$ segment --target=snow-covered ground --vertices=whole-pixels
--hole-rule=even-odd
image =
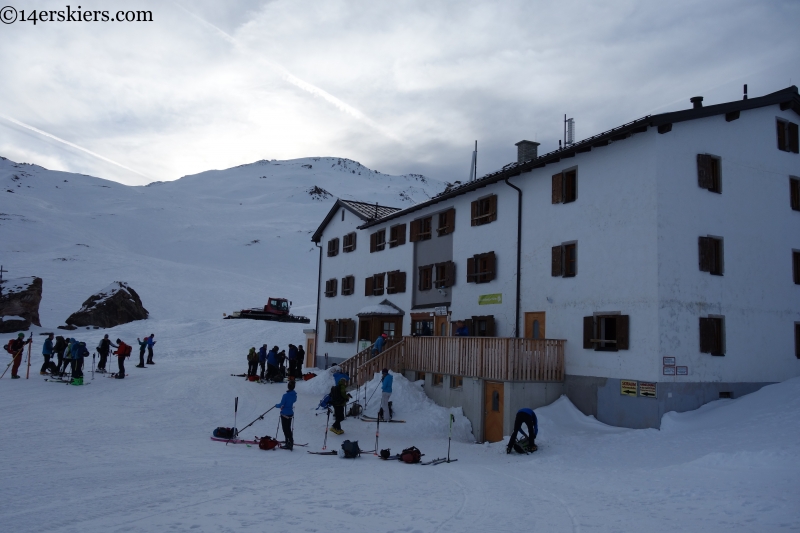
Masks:
[[[298,314],[314,315],[318,251],[308,239],[333,202],[315,200],[305,191],[315,185],[336,195],[402,207],[404,196],[418,201],[441,190],[443,184],[410,176],[392,178],[334,158],[263,162],[140,188],[0,161],[0,261],[10,278],[37,275],[43,278],[42,328],[33,328],[35,343],[31,380],[0,380],[0,532],[202,531],[515,531],[798,531],[800,523],[800,379],[794,379],[741,398],[714,402],[695,412],[666,415],[660,431],[612,428],[583,415],[565,398],[537,411],[540,423],[539,451],[529,456],[505,455],[505,444],[474,445],[469,423],[456,408],[451,456],[459,461],[430,467],[383,461],[369,454],[355,460],[306,454],[306,448],[269,451],[210,441],[212,429],[234,424],[234,397],[239,397],[238,426],[243,428],[278,401],[286,386],[251,383],[232,375],[245,371],[248,347],[303,342],[302,325],[222,320],[222,313],[263,304],[268,295],[291,298]],[[89,386],[78,387],[46,382],[39,376],[41,332],[53,330],[91,294],[117,280],[126,281],[139,293],[152,318],[105,331],[78,329],[73,335],[93,347],[105,332],[129,342],[155,332],[155,366],[140,370],[129,360],[124,381],[86,374]],[[428,459],[447,455],[449,410],[431,404],[418,384],[397,376],[393,398],[397,416],[408,423],[381,425],[379,446],[396,452],[415,444]],[[298,387],[296,442],[320,451],[325,437],[326,415],[313,409],[333,381],[323,373]],[[364,450],[374,448],[376,426],[348,418],[341,437],[328,432],[328,449],[338,449],[345,439],[358,440]],[[246,431],[245,436],[275,435],[279,416],[273,411]],[[372,415],[379,405],[376,393],[366,411]]]

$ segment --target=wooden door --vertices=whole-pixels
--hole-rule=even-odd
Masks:
[[[484,440],[490,442],[497,442],[503,440],[503,410],[504,386],[502,382],[487,382],[485,384],[485,410],[484,433]]]
[[[525,312],[525,337],[532,339],[546,339],[545,326],[545,312]]]
[[[311,368],[315,367],[315,343],[314,338],[308,338],[306,348],[306,359],[304,363],[306,368]]]
[[[447,316],[434,316],[434,336],[448,336],[448,325]]]

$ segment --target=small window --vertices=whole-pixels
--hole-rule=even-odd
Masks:
[[[796,250],[793,250],[792,253],[793,278],[794,284],[800,285],[800,251]]]
[[[390,235],[389,244],[391,248],[405,244],[406,240],[406,224],[401,224],[390,227]]]
[[[698,181],[698,186],[711,192],[721,193],[721,162],[719,157],[707,154],[697,154]]]
[[[419,267],[419,278],[418,289],[421,291],[426,291],[431,289],[432,285],[433,265],[428,265],[426,266]]]
[[[492,399],[491,401],[492,407],[491,407],[493,412],[499,412],[500,410],[500,400],[499,391],[495,390],[492,393]]]
[[[338,237],[328,241],[327,257],[330,257],[338,255],[339,249],[339,239]]]
[[[433,327],[434,325],[433,320],[416,320],[412,322],[412,334],[415,336],[433,336]]]
[[[414,242],[431,239],[431,231],[432,217],[425,217],[427,218],[418,219],[411,222],[410,231],[410,241]]]
[[[570,203],[575,201],[577,197],[577,169],[571,169],[556,174],[552,176],[552,204],[565,203]]]
[[[576,243],[570,243],[552,247],[551,270],[551,275],[555,277],[575,277],[577,272],[577,250]]]
[[[594,316],[584,317],[583,338],[583,347],[586,349],[593,349],[596,351],[608,351],[629,350],[629,315],[613,314],[599,314]]]
[[[792,177],[790,179],[790,201],[791,209],[796,211],[800,211],[800,178]]]
[[[710,316],[699,318],[700,342],[700,353],[709,353],[715,356],[725,356],[725,338],[724,317],[718,316]]]
[[[795,323],[794,326],[795,348],[795,352],[796,358],[800,359],[800,323]]]
[[[455,282],[455,265],[451,260],[446,262],[438,263],[435,266],[435,288],[445,288],[453,286]]]
[[[396,334],[396,322],[392,321],[384,321],[382,324],[382,333],[385,333],[389,339],[394,339]]]
[[[496,257],[494,251],[482,254],[478,254],[468,259],[467,263],[467,283],[486,283],[496,278]]]
[[[355,322],[351,319],[341,319],[337,321],[336,337],[335,341],[339,343],[350,343],[355,341]]]
[[[798,124],[780,119],[777,119],[777,139],[778,149],[782,151],[797,153],[799,152],[800,145],[798,137]]]
[[[384,294],[384,289],[385,273],[382,273],[373,275],[373,290],[372,294],[375,296],[379,296]]]
[[[426,373],[424,372],[416,371],[415,374],[415,381],[425,381]]]
[[[443,386],[443,375],[441,374],[433,374],[432,377],[432,385],[435,386]]]
[[[472,202],[471,205],[471,226],[478,226],[490,223],[497,219],[497,195],[491,195]]]
[[[471,320],[471,335],[478,337],[495,337],[495,320],[493,315],[489,315],[487,316],[473,316]]]
[[[698,241],[699,251],[699,269],[703,272],[708,272],[713,275],[723,276],[723,239],[718,237],[707,236],[705,237],[699,237]]]
[[[325,320],[325,342],[329,343],[334,342],[337,334],[338,326],[338,321],[334,320]]]
[[[386,293],[389,294],[404,293],[406,290],[406,273],[398,270],[387,273]]]
[[[347,234],[343,237],[343,241],[342,252],[346,253],[354,251],[356,247],[356,232],[352,232]]]
[[[452,208],[448,210],[439,214],[438,217],[438,225],[437,232],[438,236],[442,236],[453,233],[455,225],[455,209]]]
[[[450,376],[450,388],[453,389],[461,389],[463,386],[463,376]]]
[[[342,296],[354,294],[354,276],[347,276],[342,279],[341,288],[341,292]]]
[[[334,278],[326,281],[325,296],[328,297],[335,297],[337,294],[338,279]]]
[[[370,251],[371,253],[384,250],[386,242],[386,230],[382,229],[371,234],[370,237]]]

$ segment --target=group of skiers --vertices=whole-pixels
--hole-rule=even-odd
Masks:
[[[54,376],[62,379],[68,374],[74,384],[82,384],[83,376],[84,359],[90,355],[85,343],[74,338],[48,333],[42,347],[42,354],[44,361],[40,369],[40,374]],[[115,345],[106,333],[96,348],[99,359],[96,371],[102,373],[107,373],[106,366],[109,355],[115,355],[118,359],[118,372],[112,376],[123,380],[125,376],[124,360],[131,355],[132,347],[118,338]],[[17,337],[6,345],[6,349],[13,358],[10,364],[12,371],[12,380],[20,377],[18,372],[25,346],[32,344],[32,337],[25,341],[23,333],[19,333]],[[148,353],[146,364],[153,365],[153,347],[155,342],[153,333],[141,340],[137,338],[140,348],[140,358],[138,368],[145,368],[144,354],[146,349]],[[111,348],[117,349],[111,354]]]
[[[285,378],[303,379],[302,366],[306,355],[303,347],[289,344],[288,353],[276,346],[269,350],[265,343],[258,351],[255,347],[251,347],[247,355],[248,367],[247,378],[257,377],[261,380],[273,382],[282,382]]]

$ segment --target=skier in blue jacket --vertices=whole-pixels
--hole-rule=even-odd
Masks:
[[[278,346],[274,346],[267,355],[267,370],[266,379],[271,380],[278,372]]]
[[[281,400],[275,407],[280,409],[280,415],[281,423],[285,439],[283,448],[290,450],[293,448],[293,440],[292,425],[294,413],[293,406],[297,398],[297,394],[294,390],[295,386],[295,381],[289,381],[287,391],[283,396]]]
[[[260,369],[260,379],[265,379],[266,366],[267,360],[267,345],[263,344],[261,348],[259,349],[258,354]]]
[[[371,353],[371,357],[373,358],[380,354],[384,349],[388,336],[386,333],[382,333],[376,340],[373,344]]]
[[[519,453],[525,453],[528,451],[535,451],[538,449],[535,443],[535,439],[538,434],[538,423],[537,418],[533,410],[529,408],[521,408],[516,415],[514,425],[514,429],[507,445],[507,453],[511,453],[512,448]],[[516,437],[521,430],[524,423],[528,428],[528,450],[523,449],[517,442]]]
[[[49,333],[47,338],[45,339],[42,350],[42,354],[44,358],[44,362],[40,370],[40,375],[47,375],[47,371],[50,367],[50,360],[53,353],[53,343],[54,335],[53,333]]]
[[[381,387],[382,393],[381,407],[378,416],[382,421],[391,421],[393,413],[392,410],[391,403],[388,399],[391,397],[392,391],[393,376],[389,372],[387,368],[382,369]],[[388,413],[388,420],[386,418]]]

